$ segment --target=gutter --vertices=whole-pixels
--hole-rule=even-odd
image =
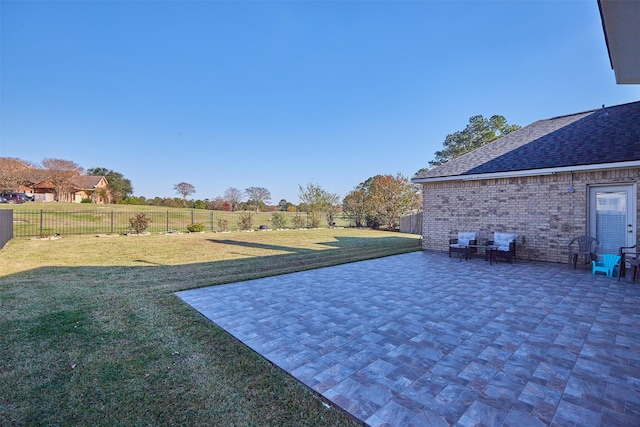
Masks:
[[[611,69],[615,71],[611,51],[610,45],[608,37],[608,33],[605,21],[605,17],[603,11],[602,4],[602,0],[598,0],[597,2],[602,24],[604,37],[605,41],[605,44],[607,48],[608,56],[610,61]]]
[[[631,161],[611,163],[567,166],[551,168],[512,171],[485,173],[481,174],[445,176],[439,177],[417,178],[411,178],[411,183],[427,183],[436,182],[459,181],[480,180],[489,179],[512,178],[533,176],[550,175],[564,173],[588,171],[609,170],[629,168],[640,168],[640,160],[635,160]]]

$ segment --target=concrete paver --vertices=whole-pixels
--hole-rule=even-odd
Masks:
[[[572,270],[561,264],[523,262],[490,264],[479,258],[461,262],[442,253],[418,252],[268,278],[176,293],[179,297],[222,328],[321,395],[370,426],[455,425],[582,425],[640,426],[640,283],[591,274],[587,269]]]

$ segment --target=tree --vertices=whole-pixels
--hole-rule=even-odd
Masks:
[[[399,173],[395,176],[389,175],[379,175],[372,177],[361,183],[343,199],[343,211],[352,217],[355,221],[357,226],[361,226],[365,220],[368,227],[375,228],[385,228],[394,230],[398,228],[400,217],[421,208],[421,196],[419,187],[411,183],[409,179]]]
[[[287,199],[281,199],[281,200],[278,204],[278,210],[282,212],[291,211],[289,210],[293,207],[294,208],[296,207],[291,203],[287,201],[285,200]]]
[[[195,188],[192,184],[184,182],[180,182],[174,186],[174,191],[175,189],[176,193],[182,195],[182,203],[184,207],[186,204],[186,198],[187,196],[196,192]]]
[[[86,173],[93,176],[104,176],[108,183],[108,187],[110,195],[110,201],[114,204],[121,203],[126,199],[133,194],[133,188],[130,180],[125,178],[121,173],[106,168],[98,167],[88,169]]]
[[[84,168],[69,160],[48,158],[42,161],[42,166],[48,171],[50,180],[54,190],[56,201],[68,201],[72,198],[73,188],[72,181],[74,177],[78,176],[84,172]]]
[[[443,149],[435,152],[435,159],[428,164],[434,167],[445,163],[450,160],[469,152],[512,132],[519,129],[520,125],[509,125],[504,117],[499,115],[494,115],[489,120],[480,115],[470,117],[469,123],[464,130],[447,135],[443,144]]]
[[[148,205],[150,204],[148,200],[143,196],[136,197],[134,196],[129,196],[127,197],[121,201],[122,204],[135,205]]]
[[[253,202],[252,204],[255,204],[256,208],[256,212],[258,212],[261,204],[265,204],[271,200],[271,196],[270,192],[266,188],[260,187],[250,187],[245,189],[245,193],[249,200]]]
[[[229,203],[219,196],[208,202],[207,209],[212,210],[227,210],[224,207],[225,203]]]
[[[364,189],[365,188],[357,187],[346,195],[343,201],[343,212],[354,220],[356,227],[361,227],[365,224],[367,211],[366,202],[366,193]]]
[[[376,176],[371,180],[365,204],[367,213],[374,226],[382,227],[391,230],[397,229],[401,217],[419,208],[419,204],[418,189],[411,183],[409,179],[398,173],[395,177],[391,175]]]
[[[224,199],[229,202],[231,206],[231,210],[236,211],[242,199],[242,191],[237,188],[233,187],[229,187],[224,193]]]
[[[36,169],[36,166],[26,161],[16,158],[12,158],[0,157],[0,192],[18,192],[21,185],[28,184],[30,172],[34,169]]]
[[[337,205],[340,199],[337,194],[330,193],[318,185],[309,182],[305,188],[299,185],[299,196],[301,203],[300,205],[305,207],[306,210],[310,217],[311,223],[311,227],[316,228],[320,227],[320,215],[324,212],[327,216],[327,221],[330,226],[333,225],[333,216],[337,210]]]

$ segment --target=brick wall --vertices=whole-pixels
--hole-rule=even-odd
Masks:
[[[568,192],[571,182],[571,173],[563,173],[539,176],[468,181],[438,182],[423,184],[424,211],[422,249],[446,251],[448,247],[448,239],[456,237],[459,231],[477,231],[481,241],[490,239],[495,231],[516,232],[519,236],[517,240],[519,258],[554,262],[567,262],[567,244],[573,237],[587,233],[587,206],[590,185],[637,183],[640,179],[640,168],[609,171],[579,172],[573,173],[573,193]],[[635,223],[640,224],[640,216]]]

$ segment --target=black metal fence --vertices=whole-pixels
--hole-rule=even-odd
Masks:
[[[235,212],[200,210],[134,211],[102,209],[104,210],[53,211],[45,210],[17,210],[13,212],[13,237],[46,237],[56,235],[107,234],[125,234],[132,230],[130,220],[138,214],[143,214],[151,220],[146,230],[151,233],[158,233],[176,231],[181,232],[188,231],[189,227],[195,224],[201,224],[204,231],[214,231],[219,232],[265,228],[275,228],[272,224],[273,212],[255,212],[241,211]],[[277,228],[297,228],[309,226],[309,219],[306,213],[278,212],[284,216]],[[349,218],[339,216],[335,218],[336,226],[349,226],[351,222]]]

